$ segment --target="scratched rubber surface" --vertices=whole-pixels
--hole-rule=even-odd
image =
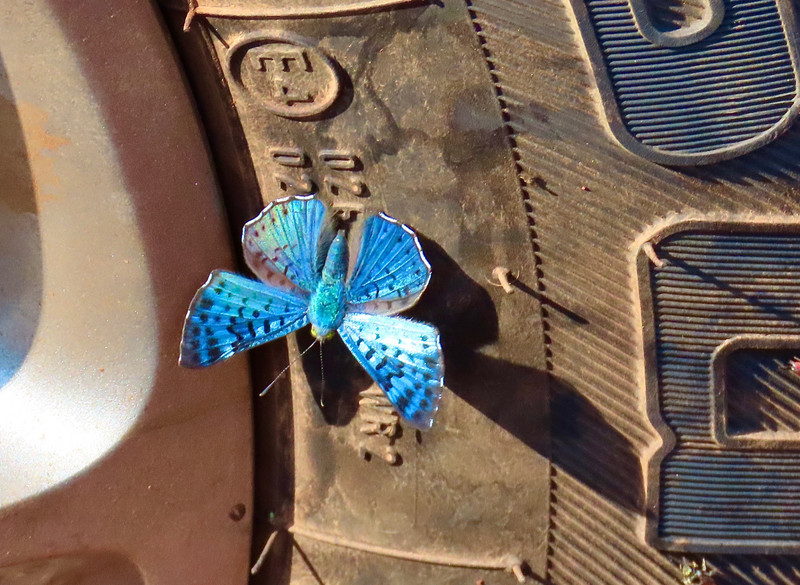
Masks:
[[[531,230],[540,270],[551,390],[553,448],[548,579],[554,585],[673,585],[680,583],[679,554],[662,552],[646,544],[642,532],[646,489],[642,466],[658,439],[643,409],[642,343],[633,249],[642,234],[675,217],[725,218],[733,214],[788,220],[800,212],[794,185],[800,180],[800,134],[795,128],[773,144],[739,159],[709,167],[682,171],[659,166],[624,150],[605,132],[593,78],[584,59],[583,43],[573,28],[571,9],[554,0],[468,0],[468,5],[507,124],[507,130],[517,157],[521,196],[529,203]],[[718,570],[717,583],[739,585],[774,585],[799,582],[800,560],[790,555],[705,555]]]

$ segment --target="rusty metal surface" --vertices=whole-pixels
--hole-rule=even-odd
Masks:
[[[0,18],[0,115],[2,119],[2,216],[0,334],[13,340],[19,330],[22,359],[1,351],[2,372],[12,371],[0,388],[0,582],[6,584],[165,583],[236,583],[247,579],[251,515],[252,469],[250,387],[245,363],[230,364],[201,376],[177,367],[180,330],[187,301],[206,276],[208,262],[224,266],[232,263],[224,213],[195,111],[156,10],[148,2],[35,2],[7,3]]]
[[[431,286],[410,315],[440,327],[445,354],[447,391],[432,431],[422,434],[397,426],[368,378],[336,343],[324,347],[325,388],[323,398],[318,356],[309,356],[291,370],[291,382],[269,390],[265,440],[272,441],[256,474],[278,472],[278,486],[261,487],[264,519],[272,512],[271,524],[291,530],[278,536],[259,578],[265,583],[288,567],[282,578],[291,583],[414,582],[460,583],[481,577],[515,583],[518,577],[506,570],[519,563],[529,575],[545,575],[548,498],[547,393],[535,267],[524,204],[500,108],[465,6],[458,1],[369,11],[344,17],[273,19],[196,17],[185,39],[177,38],[188,69],[202,76],[204,56],[197,38],[206,40],[231,92],[263,200],[317,190],[329,204],[355,212],[356,221],[367,211],[383,210],[418,230],[433,271]],[[502,264],[515,275],[514,294],[505,292],[492,271]],[[166,8],[176,33],[182,27],[185,13]],[[287,363],[277,346],[257,360]],[[300,334],[289,353],[308,344],[308,334]],[[256,531],[256,555],[270,531]],[[333,71],[337,85],[328,84]]]

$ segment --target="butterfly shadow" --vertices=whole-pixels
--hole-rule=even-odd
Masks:
[[[450,390],[497,425],[546,458],[551,458],[561,471],[567,473],[606,499],[623,508],[635,511],[643,510],[643,480],[639,454],[629,439],[606,420],[603,414],[571,384],[536,368],[493,357],[482,351],[498,341],[501,322],[490,293],[465,273],[436,242],[420,236],[422,247],[433,268],[432,280],[420,303],[405,315],[436,325],[440,330],[445,358],[446,384]],[[505,328],[519,327],[520,323],[504,323]],[[602,450],[595,448],[599,443],[604,446]]]
[[[463,271],[459,266],[438,244],[420,235],[421,245],[433,269],[431,282],[420,303],[406,314],[411,317],[434,324],[440,331],[445,363],[445,381],[447,388],[495,423],[535,450],[543,453],[547,452],[546,377],[537,369],[488,356],[479,350],[495,343],[499,339],[500,322],[495,304],[489,292]]]
[[[477,349],[497,340],[499,328],[497,313],[490,295],[461,269],[457,263],[434,241],[419,234],[419,239],[425,255],[432,267],[431,281],[417,304],[399,316],[433,324],[439,328],[445,361],[446,384],[458,393],[460,372],[466,369],[475,370],[475,360],[483,358],[475,353]],[[319,351],[313,348],[302,358],[302,366],[313,395],[327,424],[341,426],[348,425],[357,413],[359,394],[373,385],[373,380],[358,363],[337,335],[321,344]],[[297,344],[302,351],[315,341],[307,327],[297,332]]]
[[[319,349],[312,348],[302,359],[302,367],[313,396],[327,424],[335,426],[345,426],[355,417],[358,407],[359,393],[373,385],[373,380],[357,362],[337,334],[318,345]],[[311,328],[307,327],[297,332],[298,347],[305,349],[315,342],[310,332]]]
[[[553,473],[558,483],[558,474],[566,474],[577,480],[592,491],[619,507],[637,513],[645,514],[644,480],[641,460],[642,454],[625,435],[606,419],[606,415],[575,387],[561,379],[552,376],[550,386],[551,445],[552,461],[555,466]]]

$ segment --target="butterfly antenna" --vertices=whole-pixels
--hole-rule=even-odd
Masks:
[[[264,396],[275,383],[285,374],[287,370],[307,353],[319,340],[319,338],[315,338],[314,341],[284,368],[263,391],[258,396]]]
[[[325,404],[324,403],[324,393],[326,384],[325,380],[324,369],[324,362],[323,358],[322,343],[319,347],[320,363],[321,383],[321,387],[320,406],[324,408]]]

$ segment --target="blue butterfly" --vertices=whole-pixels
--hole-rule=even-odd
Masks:
[[[246,263],[261,282],[216,269],[194,297],[185,319],[179,364],[192,368],[208,366],[251,348],[286,335],[310,323],[312,334],[322,342],[337,333],[356,359],[384,391],[400,415],[412,425],[425,430],[431,427],[442,393],[444,369],[438,330],[432,325],[392,316],[414,305],[430,282],[431,270],[413,229],[382,213],[366,219],[358,257],[348,278],[348,245],[343,231],[336,231],[324,204],[312,195],[288,197],[274,201],[244,227],[242,241]]]

